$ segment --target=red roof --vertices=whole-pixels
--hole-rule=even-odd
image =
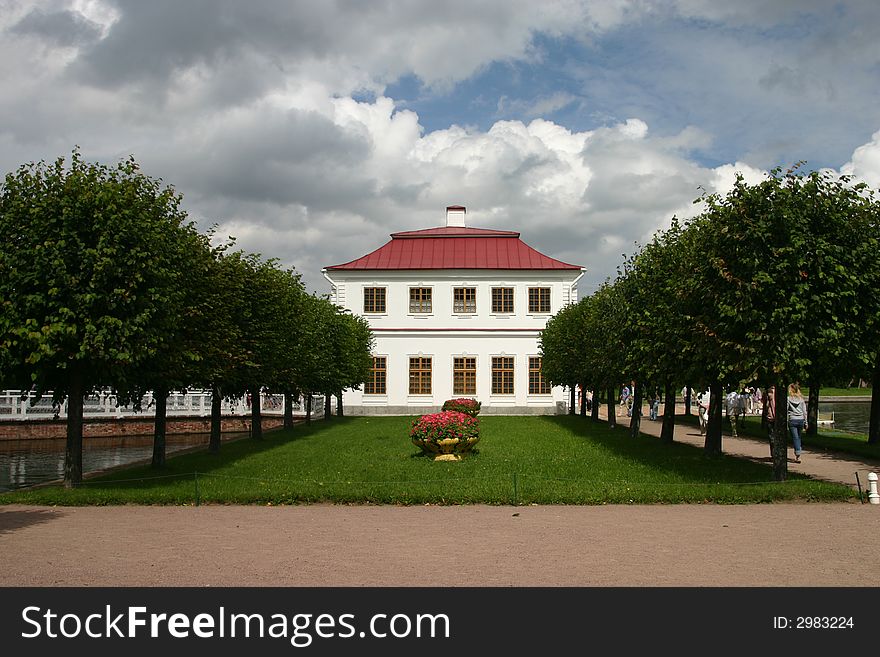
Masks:
[[[393,233],[392,240],[373,252],[347,263],[327,267],[328,270],[413,270],[436,269],[490,269],[513,270],[580,270],[581,266],[565,263],[542,254],[520,240],[518,232],[459,227],[441,227],[430,229]]]

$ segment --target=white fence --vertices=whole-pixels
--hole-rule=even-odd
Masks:
[[[32,392],[13,390],[0,391],[0,420],[63,419],[67,413],[67,402],[53,406],[51,390],[39,398]],[[104,391],[84,397],[84,418],[153,417],[156,410],[152,392],[142,397],[140,411],[129,405],[121,405],[112,391]],[[167,399],[167,416],[211,416],[211,390],[189,390],[184,394],[177,392],[170,394]],[[261,413],[268,415],[283,415],[284,395],[262,393],[260,401]],[[234,401],[222,400],[221,414],[225,416],[250,415],[249,396]],[[324,396],[313,396],[312,410],[314,414],[323,415]],[[293,416],[305,416],[305,402],[302,398],[293,403]]]

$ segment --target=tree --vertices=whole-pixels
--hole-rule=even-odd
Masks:
[[[113,166],[86,163],[75,149],[68,161],[30,163],[7,175],[0,189],[0,230],[5,238],[0,248],[0,302],[4,309],[0,323],[0,348],[22,388],[53,389],[58,400],[68,397],[67,441],[64,478],[66,487],[76,485],[82,479],[82,397],[95,386],[124,378],[132,369],[149,363],[161,349],[167,335],[177,333],[184,299],[184,278],[175,260],[181,236],[192,234],[176,192],[142,173],[132,157]]]

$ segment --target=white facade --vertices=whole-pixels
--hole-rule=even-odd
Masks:
[[[385,358],[385,394],[370,394],[364,389],[344,392],[344,403],[350,414],[418,414],[438,410],[445,400],[456,397],[472,397],[480,401],[484,414],[549,414],[565,412],[565,396],[562,388],[553,388],[543,395],[530,390],[530,358],[540,357],[538,336],[549,318],[564,306],[577,301],[576,282],[583,273],[576,269],[504,270],[488,269],[372,270],[332,270],[323,272],[332,286],[332,300],[338,305],[368,319],[375,338],[374,356]],[[453,386],[453,359],[462,357],[475,359],[476,394],[455,393]],[[430,358],[430,394],[413,394],[410,388],[410,358]],[[493,358],[513,358],[513,391],[493,391]],[[492,312],[492,288],[511,288],[513,292],[513,312]],[[430,288],[431,308],[429,312],[410,312],[410,288]],[[475,312],[455,312],[454,291],[457,287],[475,290]],[[529,288],[549,290],[549,312],[529,312]],[[384,290],[384,310],[376,313],[365,307],[365,294],[366,290]]]

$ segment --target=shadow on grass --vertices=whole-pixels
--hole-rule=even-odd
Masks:
[[[256,455],[267,453],[299,440],[318,439],[323,434],[356,421],[354,418],[336,417],[329,421],[323,420],[299,424],[290,429],[273,429],[265,432],[262,439],[244,438],[223,444],[218,452],[212,453],[206,448],[177,455],[170,455],[164,467],[154,468],[148,465],[121,468],[107,474],[91,478],[83,482],[82,487],[98,489],[104,486],[115,487],[122,483],[130,484],[132,488],[147,490],[166,486],[170,478],[192,479],[195,473],[208,475],[233,466],[240,461],[251,458]]]
[[[642,433],[636,440],[630,437],[628,427],[619,425],[611,430],[603,420],[596,422],[584,418],[565,416],[546,417],[547,421],[589,440],[616,455],[648,467],[658,469],[676,476],[684,482],[700,483],[708,481],[722,483],[773,482],[772,467],[724,454],[717,457],[706,456],[702,448],[678,442],[664,443],[654,436]],[[789,473],[789,479],[812,480],[809,476],[797,473]]]

